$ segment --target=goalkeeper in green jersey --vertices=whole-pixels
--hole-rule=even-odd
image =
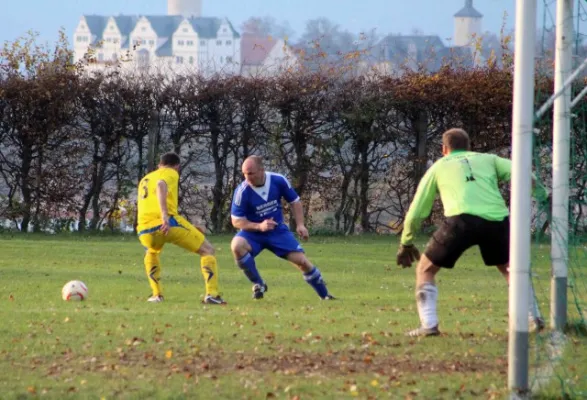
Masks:
[[[470,138],[464,130],[455,128],[444,132],[442,139],[442,157],[431,166],[420,181],[414,198],[406,215],[399,249],[397,255],[397,263],[403,267],[411,267],[412,262],[419,259],[416,272],[416,300],[421,326],[406,333],[410,336],[430,336],[439,334],[436,306],[438,290],[435,284],[435,276],[441,268],[452,268],[463,253],[472,246],[478,245],[485,265],[495,266],[509,282],[509,210],[499,190],[499,182],[511,180],[511,161],[492,154],[484,154],[470,151]],[[437,193],[439,193],[444,209],[445,220],[430,239],[421,257],[419,252],[413,244],[413,236],[423,220],[429,216]],[[544,325],[531,290],[530,316],[537,328],[542,329]]]

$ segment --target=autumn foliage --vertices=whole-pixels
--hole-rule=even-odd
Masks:
[[[38,48],[32,40],[24,40],[5,46],[0,55],[0,218],[16,222],[21,230],[64,229],[89,230],[118,229],[122,217],[132,224],[136,183],[152,167],[156,155],[171,149],[183,156],[180,199],[182,212],[215,232],[230,231],[229,210],[233,188],[241,181],[240,164],[247,155],[258,154],[265,158],[268,169],[285,174],[305,201],[310,227],[348,234],[359,232],[389,232],[399,229],[417,183],[431,162],[440,157],[440,134],[450,127],[462,127],[470,133],[474,150],[509,155],[512,113],[512,69],[492,63],[474,68],[448,64],[437,71],[407,70],[392,75],[368,71],[352,73],[347,55],[341,56],[341,68],[289,70],[275,76],[202,76],[197,73],[179,76],[122,72],[115,68],[100,74],[87,74],[82,65],[71,65],[71,55],[62,42],[50,50]],[[538,106],[552,90],[552,79],[539,75]],[[574,126],[577,152],[585,151],[585,130],[578,122]],[[539,124],[541,143],[547,143],[551,130],[547,121]],[[579,121],[585,119],[583,108],[578,106]],[[576,168],[586,169],[579,156]],[[580,183],[584,190],[587,179],[583,173]],[[579,202],[584,191],[575,192]],[[543,161],[548,163],[548,150]]]

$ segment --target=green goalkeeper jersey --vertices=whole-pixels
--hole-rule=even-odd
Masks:
[[[407,245],[412,243],[414,234],[423,220],[429,216],[437,193],[439,193],[444,209],[444,215],[448,217],[463,214],[471,214],[492,221],[502,221],[510,212],[499,190],[498,182],[509,181],[511,177],[511,161],[495,155],[468,151],[452,151],[450,154],[436,161],[428,170],[420,181],[414,198],[405,219],[401,243]]]

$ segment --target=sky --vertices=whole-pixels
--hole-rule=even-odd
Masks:
[[[410,34],[416,29],[426,34],[438,34],[447,45],[453,34],[453,15],[464,6],[465,0],[203,0],[203,16],[227,17],[238,30],[242,22],[252,16],[270,16],[275,18],[277,22],[288,21],[296,34],[292,41],[304,31],[306,21],[314,18],[325,17],[353,33],[368,32],[375,29],[376,34],[382,37],[388,34]],[[0,44],[14,40],[30,31],[38,33],[41,42],[56,42],[60,28],[64,29],[70,41],[74,30],[81,16],[85,14],[113,15],[122,14],[165,15],[167,10],[167,0],[0,0]],[[482,30],[499,33],[504,20],[507,32],[513,32],[515,16],[515,0],[473,0],[473,6],[483,14]],[[548,0],[538,0],[539,8],[536,21],[541,24],[544,7],[542,2],[553,2]]]

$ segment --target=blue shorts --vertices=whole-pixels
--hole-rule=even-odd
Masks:
[[[302,247],[293,234],[288,228],[279,228],[269,232],[258,232],[240,231],[235,235],[246,239],[252,248],[251,256],[255,257],[265,249],[269,250],[279,257],[284,258],[291,252],[304,252]]]

